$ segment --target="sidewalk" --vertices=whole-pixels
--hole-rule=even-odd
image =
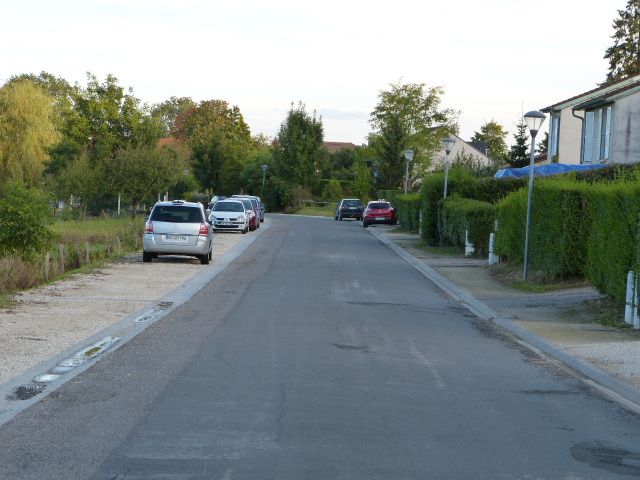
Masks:
[[[596,300],[602,296],[592,287],[574,288],[541,293],[530,293],[508,287],[493,278],[485,260],[434,254],[417,247],[421,240],[417,234],[393,232],[394,227],[374,227],[371,233],[400,247],[420,264],[425,265],[444,277],[462,292],[471,295],[478,305],[496,313],[498,318],[510,326],[514,325],[542,340],[568,355],[604,372],[602,377],[592,379],[600,383],[606,373],[634,388],[640,399],[640,332],[632,329],[619,329],[598,324],[594,309],[584,303],[590,300]]]

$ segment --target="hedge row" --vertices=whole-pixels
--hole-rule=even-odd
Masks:
[[[600,182],[588,183],[564,179],[538,181],[534,187],[529,258],[531,268],[541,271],[548,279],[561,277],[585,275],[596,288],[621,302],[625,299],[627,271],[640,271],[640,185],[636,182],[604,183]],[[521,262],[523,258],[526,212],[526,189],[512,194],[499,203],[497,214],[499,225],[496,240],[496,252],[509,260]]]
[[[465,246],[465,231],[469,232],[469,241],[474,244],[477,253],[486,255],[488,251],[489,235],[493,231],[496,209],[494,204],[481,201],[454,196],[441,201],[440,234],[443,241],[462,248]]]
[[[398,221],[402,227],[412,231],[418,231],[419,227],[420,195],[417,193],[408,193],[394,196],[392,203],[396,209]]]

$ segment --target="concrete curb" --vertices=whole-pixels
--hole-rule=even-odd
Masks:
[[[493,309],[476,298],[470,293],[452,282],[434,269],[418,259],[384,235],[370,228],[368,232],[386,246],[392,250],[436,285],[478,317],[486,321],[491,321],[518,337],[524,346],[538,353],[542,353],[562,363],[579,374],[579,378],[605,395],[635,413],[640,414],[640,390],[628,383],[618,379],[611,374],[589,364],[569,354],[565,351],[530,331],[501,316]]]
[[[50,358],[24,373],[0,385],[0,426],[10,420],[16,415],[44,398],[61,386],[81,373],[103,358],[141,333],[147,328],[186,302],[220,274],[272,225],[272,221],[266,218],[259,229],[246,236],[225,254],[158,300],[152,302],[93,335]],[[19,388],[36,393],[31,397],[23,400],[13,398]],[[95,346],[105,342],[109,342],[109,348],[98,350],[96,354],[86,354],[95,350]],[[58,375],[61,365],[78,363],[67,371]],[[83,362],[72,362],[79,356],[83,358]],[[48,378],[47,382],[37,382],[43,378]]]

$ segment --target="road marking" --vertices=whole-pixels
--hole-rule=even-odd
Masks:
[[[440,390],[444,391],[449,389],[443,380],[441,375],[433,361],[421,352],[418,349],[415,345],[412,340],[409,340],[410,350],[413,355],[422,365],[426,366],[434,378],[436,383],[436,387]]]

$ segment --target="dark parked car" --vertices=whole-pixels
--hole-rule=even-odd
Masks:
[[[334,217],[335,220],[343,220],[343,218],[353,218],[357,220],[362,220],[362,217],[364,209],[363,202],[359,199],[342,199],[339,203],[336,209]]]
[[[396,211],[389,202],[382,200],[374,201],[369,202],[363,214],[363,227],[366,228],[372,224],[386,224],[395,225],[397,221]]]

